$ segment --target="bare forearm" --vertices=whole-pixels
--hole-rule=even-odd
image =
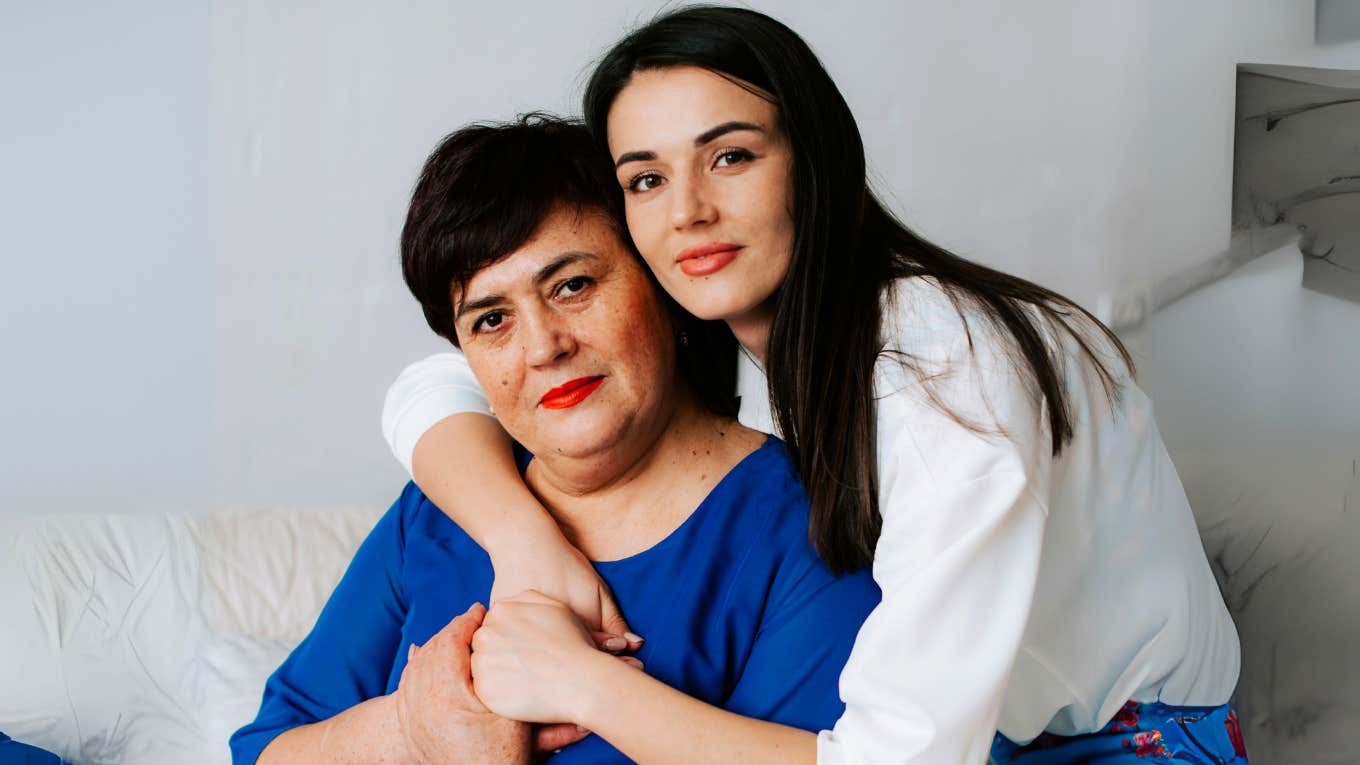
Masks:
[[[427,497],[494,557],[500,552],[531,548],[530,539],[556,544],[562,541],[560,530],[525,484],[515,464],[510,440],[494,419],[483,414],[465,413],[448,417],[432,426],[417,443],[413,457],[413,472],[416,483]]]
[[[266,747],[257,760],[258,765],[413,765],[396,715],[393,696],[382,696],[364,702],[324,721],[294,728],[279,735]]]
[[[648,765],[663,765],[702,762],[709,763],[775,764],[816,763],[816,736],[811,732],[735,714],[692,698],[643,673],[617,662],[595,664],[577,723],[596,732],[634,761]]]

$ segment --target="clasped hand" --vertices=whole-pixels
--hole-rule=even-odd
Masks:
[[[620,661],[641,669],[641,663],[631,657],[612,658],[601,652],[618,653],[638,646],[611,634],[588,631],[567,606],[532,589],[495,602],[489,614],[479,603],[455,619],[420,648],[412,647],[396,693],[399,722],[417,762],[471,761],[514,762],[525,760],[530,733],[526,722],[568,724],[539,727],[533,741],[535,751],[549,751],[576,742],[588,734],[577,727],[593,661]]]

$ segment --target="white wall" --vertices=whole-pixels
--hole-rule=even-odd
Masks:
[[[186,0],[171,4],[6,4],[0,31],[0,153],[7,226],[0,228],[5,270],[0,344],[10,352],[0,384],[0,513],[85,506],[129,509],[156,504],[383,502],[402,479],[376,429],[382,390],[402,364],[440,347],[399,280],[395,245],[407,194],[420,163],[438,137],[468,120],[503,117],[533,107],[573,111],[590,61],[628,24],[650,15],[657,2],[388,4]],[[758,3],[806,35],[843,87],[861,122],[879,185],[919,230],[966,254],[1037,279],[1086,301],[1222,249],[1228,241],[1234,64],[1243,61],[1356,66],[1357,45],[1314,46],[1313,0],[1088,3],[1076,0],[833,3],[790,0]]]
[[[205,501],[209,471],[210,409],[214,393],[212,311],[215,299],[208,225],[208,11],[205,3],[144,0],[135,3],[5,2],[0,10],[0,272],[0,515],[49,510],[150,507]]]

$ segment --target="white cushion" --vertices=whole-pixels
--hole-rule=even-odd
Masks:
[[[75,763],[227,763],[226,737],[256,712],[264,680],[309,628],[358,544],[381,512],[375,508],[329,508],[322,510],[254,510],[205,515],[58,515],[23,519],[0,530],[0,611],[5,624],[0,640],[0,729],[15,739],[50,750]]]

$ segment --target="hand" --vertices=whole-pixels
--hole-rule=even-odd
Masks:
[[[496,603],[473,638],[472,675],[477,696],[495,713],[515,719],[542,723],[575,722],[574,707],[588,681],[588,675],[593,662],[612,659],[598,651],[590,633],[565,605],[536,591],[527,591]]]
[[[395,697],[395,705],[399,726],[407,745],[409,761],[416,763],[473,762],[506,763],[525,763],[529,756],[529,725],[495,715],[477,697],[473,690],[471,671],[470,644],[486,613],[481,604],[474,604],[467,612],[455,618],[422,647],[411,646]]]
[[[590,735],[590,731],[573,723],[557,723],[535,726],[533,750],[535,755],[546,755],[578,742]],[[598,650],[615,655],[618,660],[640,671],[645,668],[643,662],[633,656],[619,655],[623,650],[631,650],[625,645],[620,645],[620,638],[604,632],[592,632],[591,636]]]
[[[491,556],[495,574],[490,599],[493,608],[498,601],[528,590],[534,590],[567,606],[588,629],[624,639],[627,644],[622,650],[635,650],[641,645],[642,639],[631,633],[615,602],[608,585],[603,582],[586,557],[559,534],[552,540],[527,540],[515,550],[507,550]]]

